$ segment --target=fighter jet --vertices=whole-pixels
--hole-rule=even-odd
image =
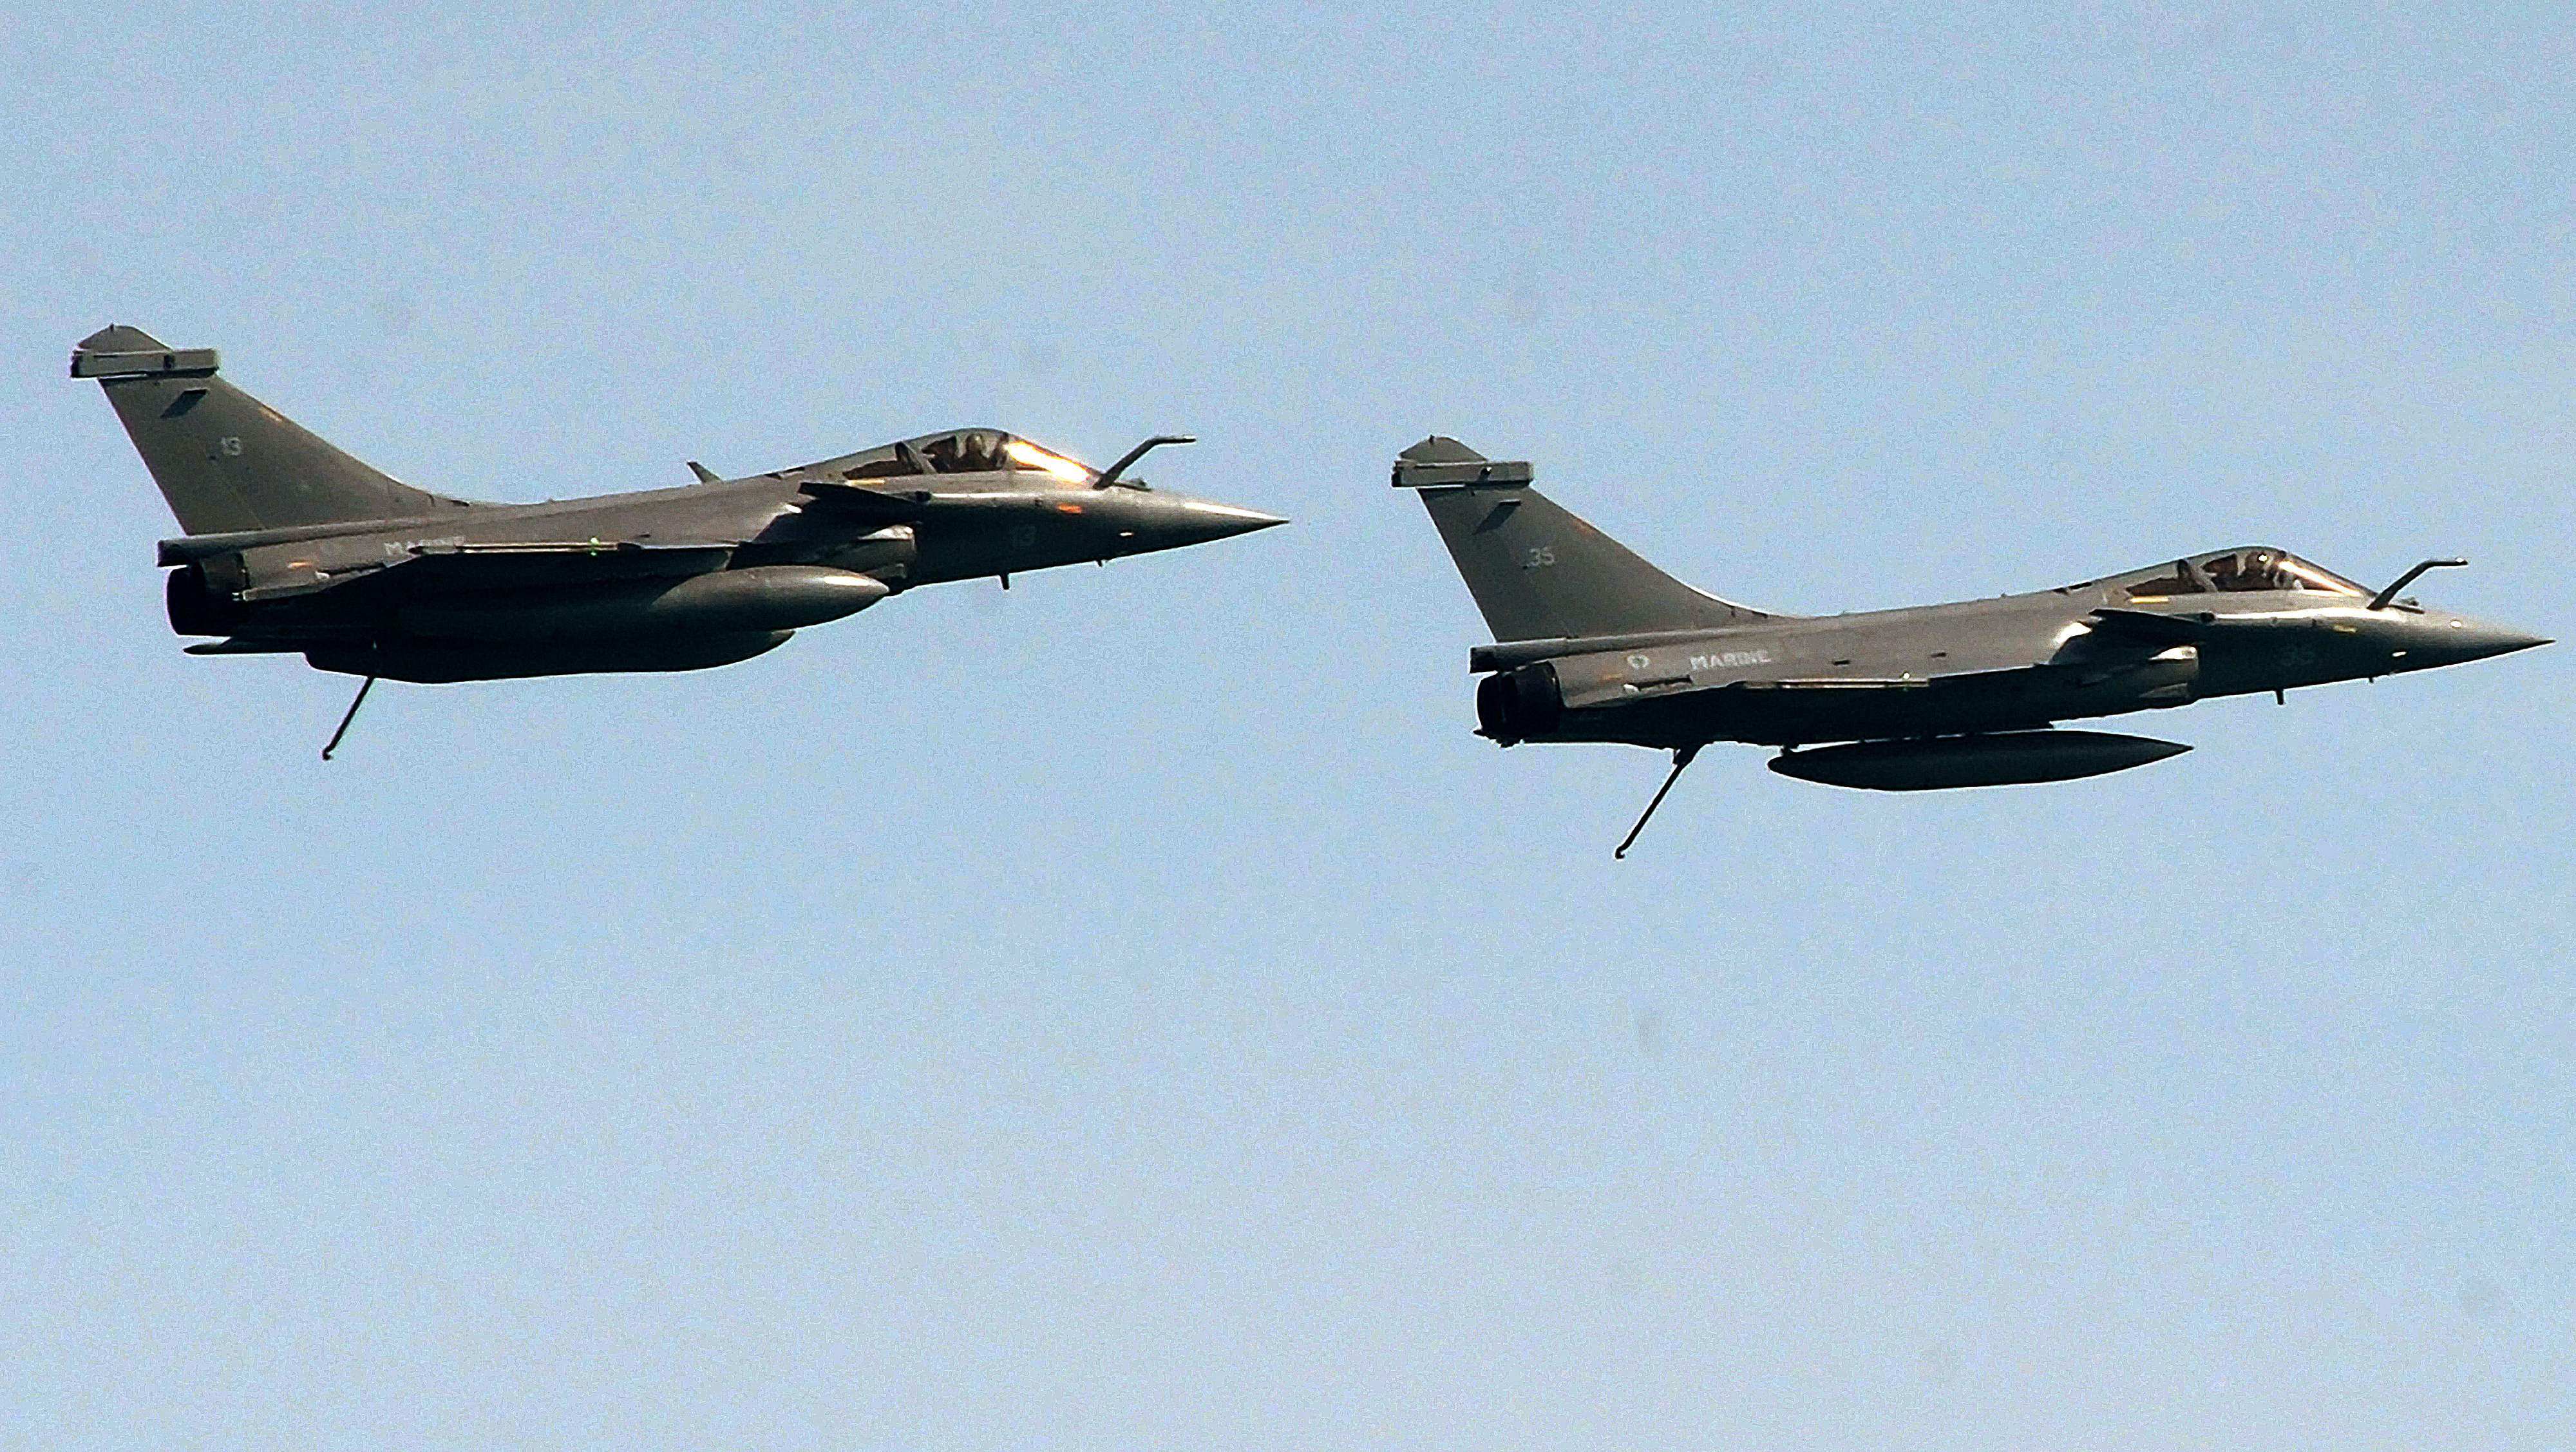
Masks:
[[[365,678],[322,755],[329,760],[377,679],[430,683],[596,672],[693,670],[731,664],[774,650],[800,628],[843,618],[918,585],[1011,574],[1208,542],[1286,522],[1269,514],[1154,490],[1125,472],[1151,449],[1192,439],[1148,437],[1103,472],[997,428],[956,429],[762,474],[726,479],[691,460],[694,485],[536,504],[490,504],[419,491],[351,457],[219,377],[215,349],[171,349],[135,327],[113,325],[81,341],[71,356],[70,376],[98,380],[185,533],[158,546],[173,631],[219,639],[186,647],[194,655],[301,653],[313,667]]]
[[[1451,438],[1432,436],[1402,452],[1392,482],[1418,491],[1497,642],[1470,650],[1480,734],[1506,747],[1525,742],[1620,742],[1672,752],[1672,770],[1614,855],[1624,856],[1681,773],[1708,743],[1734,741],[1782,748],[1769,767],[1790,778],[1845,787],[1898,791],[2060,781],[2137,767],[2190,749],[2151,738],[2055,729],[2058,721],[2173,707],[2210,697],[2265,692],[2451,665],[2551,643],[2541,637],[2420,604],[2400,594],[2427,570],[2466,561],[2429,558],[2375,591],[2272,546],[2250,546],[2198,554],[2074,585],[1974,601],[1818,617],[1771,614],[1687,587],[1534,489],[1530,464],[1490,460]]]

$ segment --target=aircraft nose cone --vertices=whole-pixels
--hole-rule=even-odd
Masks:
[[[1208,539],[1224,538],[1289,523],[1287,518],[1249,509],[1200,501],[1188,501],[1182,507],[1193,526]]]
[[[1154,548],[1170,548],[1213,541],[1288,523],[1287,519],[1255,510],[1183,497],[1172,497],[1163,502],[1147,533]]]
[[[2432,648],[2446,663],[2478,660],[2553,643],[2551,639],[2508,627],[2461,616],[2442,616]]]

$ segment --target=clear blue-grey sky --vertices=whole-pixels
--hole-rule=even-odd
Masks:
[[[1434,429],[1536,465],[1558,496],[1694,583],[1771,608],[1822,611],[2042,587],[2200,549],[2274,541],[2367,581],[2454,552],[2428,597],[2564,637],[2576,435],[2576,47],[2564,7],[2084,6],[1586,11],[1252,5],[892,12],[837,6],[414,8],[21,3],[0,26],[0,964],[0,1447],[1329,1448],[2563,1448],[2576,1444],[2576,909],[2570,909],[2569,646],[2407,679],[2204,705],[2151,723],[2199,750],[2137,773],[2048,788],[1886,799],[1782,781],[1747,747],[1704,758],[1628,863],[1607,856],[1662,764],[1618,748],[1497,751],[1469,734],[1474,611],[1388,457]],[[1295,516],[1294,528],[1112,566],[923,591],[719,673],[380,689],[338,763],[314,755],[351,685],[287,659],[190,660],[163,624],[151,541],[176,531],[97,390],[61,376],[69,343],[111,319],[224,352],[228,376],[361,457],[428,488],[511,501],[682,483],[688,458],[739,474],[965,422],[1008,426],[1100,463],[1147,431],[1202,434],[1149,471],[1165,485]]]

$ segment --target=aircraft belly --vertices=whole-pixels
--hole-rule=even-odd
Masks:
[[[679,579],[570,590],[490,593],[407,602],[394,611],[397,632],[411,637],[542,644],[570,640],[696,634],[730,634],[795,629],[844,617],[886,598],[891,589],[871,576],[819,566],[774,565],[720,572]]]
[[[501,644],[467,641],[413,641],[323,646],[305,652],[308,663],[320,670],[424,684],[598,673],[688,671],[733,664],[765,653],[790,639],[791,631],[777,631],[677,636],[656,640],[606,640],[572,644]]]
[[[2043,726],[2055,721],[2185,704],[2193,698],[2198,661],[2185,647],[2139,660],[2088,666],[2033,666],[1911,681],[1750,681],[1570,707],[1556,734],[1565,739],[1620,740],[1665,748],[1714,739],[1780,745],[2008,730]]]
[[[892,589],[872,577],[815,566],[762,566],[672,580],[636,581],[549,590],[483,591],[374,605],[362,612],[330,608],[329,597],[309,597],[256,608],[238,638],[307,652],[324,668],[410,680],[461,680],[613,670],[681,670],[728,663],[774,647],[794,629],[842,618],[887,597]]]
[[[1653,722],[1658,738],[1675,742],[1715,739],[1778,745],[2042,726],[2061,713],[2055,692],[2043,692],[2021,683],[1936,692],[1930,686],[1708,691],[1638,705],[1639,723]]]

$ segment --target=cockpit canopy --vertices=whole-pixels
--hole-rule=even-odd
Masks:
[[[1097,471],[1025,439],[994,429],[970,428],[925,435],[834,459],[811,468],[849,480],[1010,471],[1027,474],[1029,486],[1087,488],[1098,479]]]
[[[2186,558],[2146,578],[2124,579],[2118,582],[2132,600],[2153,601],[2181,596],[2227,592],[2296,591],[2367,599],[2372,593],[2360,585],[2281,550],[2268,547],[2249,547]]]

